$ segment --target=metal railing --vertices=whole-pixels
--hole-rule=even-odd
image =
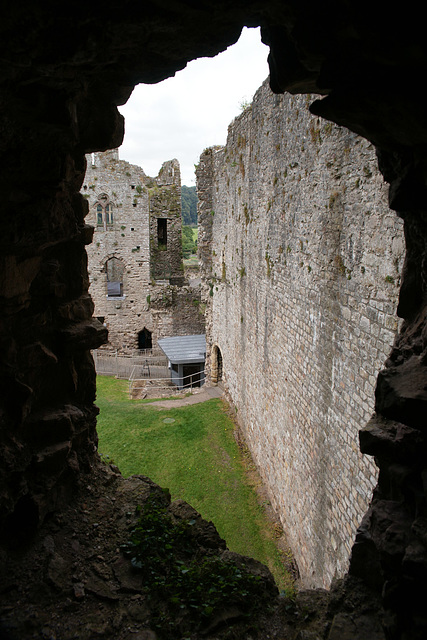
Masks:
[[[136,354],[120,354],[117,352],[110,352],[99,350],[94,350],[93,353],[95,368],[98,375],[107,375],[114,376],[121,379],[129,379],[135,367],[139,366],[153,372],[156,371],[156,375],[160,374],[159,369],[167,369],[168,362],[166,356],[159,350],[150,349],[136,352]]]
[[[129,397],[140,397],[145,394],[154,397],[167,393],[167,395],[180,394],[203,384],[206,376],[206,371],[201,371],[185,376],[177,376],[175,371],[173,380],[166,356],[159,349],[140,350],[133,354],[122,354],[100,350],[93,350],[93,354],[96,372],[99,375],[113,376],[120,379],[129,380]]]
[[[133,398],[139,396],[146,394],[152,397],[157,397],[161,394],[168,393],[168,395],[179,394],[185,393],[194,388],[199,388],[204,382],[206,375],[206,369],[183,377],[176,378],[179,380],[179,386],[176,385],[170,376],[160,377],[145,377],[137,374],[137,372],[133,373],[129,379],[129,397]]]

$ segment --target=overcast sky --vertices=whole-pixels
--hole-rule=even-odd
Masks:
[[[203,58],[190,62],[184,70],[178,72],[175,76],[155,85],[138,85],[126,105],[118,108],[125,118],[125,138],[119,153],[120,158],[141,166],[147,175],[155,177],[164,161],[176,158],[180,161],[182,185],[195,186],[194,166],[204,148],[212,146],[225,144],[228,125],[241,111],[241,103],[252,99],[254,93],[269,74],[267,62],[268,48],[261,43],[259,29],[249,29],[245,28],[238,42],[214,58]]]

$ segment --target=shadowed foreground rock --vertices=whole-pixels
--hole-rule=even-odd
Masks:
[[[89,476],[82,477],[76,499],[58,514],[46,520],[29,546],[25,547],[11,543],[3,552],[0,578],[2,599],[0,609],[2,624],[0,636],[16,640],[43,638],[90,640],[99,637],[119,640],[168,638],[233,638],[242,640],[272,638],[283,640],[308,638],[314,640],[324,638],[337,639],[345,633],[361,632],[350,637],[379,639],[383,637],[377,617],[378,601],[353,581],[338,585],[332,595],[325,591],[302,592],[295,601],[280,596],[271,573],[262,563],[229,551],[212,523],[204,521],[190,505],[180,500],[171,503],[167,493],[145,476],[134,476],[125,480],[115,470],[100,463]],[[132,559],[132,533],[142,514],[146,514],[143,540],[150,539],[141,557],[149,560],[144,568]],[[197,571],[197,583],[184,583],[185,591],[180,581],[189,573],[192,562],[207,569],[209,587],[201,601],[196,599],[204,574]],[[160,541],[159,545],[152,538],[154,530]],[[178,566],[178,576],[172,572]]]

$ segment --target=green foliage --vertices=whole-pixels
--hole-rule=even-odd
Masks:
[[[198,203],[196,188],[195,186],[191,187],[183,186],[182,185],[181,190],[182,216],[183,224],[197,226],[197,201]]]
[[[343,259],[341,255],[336,255],[334,259],[334,264],[338,271],[341,275],[345,275],[346,273],[346,268]]]
[[[182,244],[183,258],[188,259],[191,254],[195,254],[197,251],[197,243],[194,239],[193,229],[189,226],[182,226]]]
[[[173,499],[184,499],[197,509],[204,519],[213,521],[220,535],[225,539],[230,550],[255,558],[268,565],[280,589],[291,589],[291,583],[274,540],[275,536],[246,472],[251,464],[250,456],[239,447],[234,436],[234,424],[226,412],[223,403],[216,398],[203,403],[165,410],[155,409],[147,401],[129,400],[127,393],[129,382],[103,376],[97,376],[97,404],[101,410],[98,420],[99,450],[104,456],[113,458],[125,477],[135,474],[147,475],[160,485],[169,487]],[[174,418],[176,422],[165,424],[164,418]]]
[[[159,632],[166,637],[181,637],[182,632],[190,633],[207,626],[217,613],[224,607],[238,606],[243,615],[251,615],[267,606],[268,593],[266,593],[261,577],[250,573],[230,561],[226,562],[215,556],[206,557],[201,560],[192,533],[192,529],[196,523],[196,519],[173,522],[161,497],[152,496],[145,504],[143,509],[138,509],[141,514],[137,523],[131,532],[130,540],[121,546],[123,554],[130,558],[133,568],[142,574],[143,584],[147,591],[147,597],[151,600],[153,616],[152,622]]]
[[[221,280],[224,284],[226,281],[226,265],[224,260],[222,260],[222,269]]]
[[[247,226],[251,221],[251,218],[248,207],[247,203],[246,202],[243,206],[243,210],[245,218],[245,222]]]
[[[240,101],[239,105],[240,111],[243,112],[247,111],[247,110],[252,108],[252,102],[245,97]]]

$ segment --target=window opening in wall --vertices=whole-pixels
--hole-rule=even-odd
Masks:
[[[156,238],[157,234],[157,242],[158,250],[166,249],[169,241],[169,252],[176,236],[171,226],[169,229],[169,239],[168,238],[168,230],[167,217],[159,218],[156,223],[153,219],[151,225],[152,240],[155,248]],[[183,179],[182,185],[194,183],[194,162],[197,162],[203,147],[199,147],[200,139],[199,137],[197,147],[194,153],[194,157],[189,160],[182,162],[180,155],[174,149],[169,155],[169,151],[166,155],[162,152],[159,162],[163,162],[166,157],[174,157],[176,156],[180,158],[181,167],[185,166],[186,170]],[[234,104],[238,104],[238,100],[242,98],[246,92],[252,92],[257,89],[268,74],[268,69],[266,68],[259,77],[259,81],[254,84],[253,91],[249,89],[239,89],[239,93],[236,99],[230,100],[233,104],[230,115],[226,114],[223,118],[223,123],[220,128],[219,134],[219,138],[222,139],[226,131],[229,124],[236,114]],[[182,379],[178,374],[182,372],[184,376],[189,376],[199,387],[202,373],[197,367],[193,368],[187,365],[184,372],[179,368],[177,364],[171,364],[171,367],[175,374]],[[139,349],[149,349],[153,342],[151,332],[144,326],[142,331],[137,331],[137,343]],[[154,175],[158,172],[159,164],[151,170],[148,163],[142,158],[136,157],[127,159],[143,167],[149,175]],[[192,136],[186,130],[184,134],[184,147],[186,150],[189,145],[189,140]],[[222,377],[222,355],[218,348],[219,368],[219,381]],[[168,101],[168,113],[167,117],[163,116],[163,126],[162,131],[164,131],[165,122],[169,121],[170,101]],[[144,85],[140,85],[141,91],[152,89],[151,84],[148,88]],[[196,118],[193,115],[190,131],[194,128]],[[157,209],[157,215],[165,216],[161,209]],[[115,305],[114,302],[109,302],[108,306],[112,309]],[[142,316],[141,324],[145,321],[144,317],[146,313],[141,314],[136,314]],[[148,357],[144,354],[140,359],[144,362]],[[206,72],[202,78],[209,77],[209,82],[213,82]],[[141,120],[146,127],[145,113]],[[134,198],[128,193],[130,205]],[[135,235],[137,235],[134,227],[131,227],[131,232]],[[108,318],[109,324],[111,321],[111,311],[109,311]],[[119,199],[114,196],[116,206],[118,206]],[[167,251],[161,256],[165,258],[169,255]],[[254,75],[253,65],[251,65],[251,76]],[[118,212],[116,221],[120,226],[119,216]],[[174,177],[175,171],[173,167],[170,172]],[[150,371],[153,375],[153,367],[150,363]],[[139,109],[138,114],[144,113],[143,109]],[[247,66],[247,55],[245,55],[245,66]],[[135,332],[133,335],[133,344],[135,344]],[[194,113],[191,109],[186,109],[187,112]],[[156,140],[156,146],[161,149],[161,147]],[[137,208],[137,203],[133,202],[134,208]],[[166,176],[163,176],[163,181],[166,182]],[[130,190],[134,190],[134,185],[132,185]],[[127,349],[133,345],[126,345]],[[200,62],[195,60],[194,65]],[[166,137],[173,139],[172,135]],[[143,440],[140,447],[144,446]],[[226,102],[223,98],[220,102]],[[147,145],[140,145],[143,148]],[[167,266],[164,267],[166,273]],[[223,77],[222,72],[219,76]],[[128,288],[127,284],[127,292],[129,295]],[[138,86],[135,91],[138,92]],[[128,126],[128,117],[126,121]],[[149,193],[151,195],[151,186]],[[140,232],[140,226],[137,231]],[[135,244],[138,239],[135,238]],[[185,383],[188,384],[188,378]],[[128,131],[131,129],[127,126]],[[158,109],[159,113],[162,110]],[[156,215],[155,209],[153,212]],[[266,60],[266,53],[264,57]]]
[[[158,245],[160,249],[167,249],[167,218],[157,218],[157,231]]]
[[[145,326],[144,329],[139,332],[138,335],[138,349],[141,350],[152,349],[152,333],[153,332],[149,331]]]
[[[98,198],[96,203],[97,219],[97,226],[106,229],[111,227],[113,223],[113,210],[112,205],[109,200],[109,197],[105,194],[101,194]]]
[[[267,59],[269,48],[262,43],[259,29],[244,27],[239,42],[212,58],[200,58],[189,62],[186,67],[174,76],[156,84],[138,84],[126,104],[119,106],[120,113],[125,117],[126,125],[125,137],[120,152],[122,158],[143,168],[148,176],[156,176],[166,158],[177,158],[180,164],[181,184],[189,187],[195,184],[194,164],[198,162],[203,148],[214,143],[221,144],[231,121],[248,106],[252,96],[269,74]],[[160,145],[154,131],[163,131],[164,137]],[[176,177],[177,168],[171,167],[170,176]],[[209,93],[209,111],[203,98]],[[224,76],[231,77],[225,88]],[[205,113],[207,118],[199,118],[200,113]],[[198,87],[193,91],[189,90],[189,86]]]
[[[113,215],[112,208],[110,204],[107,204],[105,208],[106,219],[106,223],[107,225],[111,225],[113,222]]]
[[[124,267],[122,262],[117,258],[113,257],[106,261],[107,285],[107,297],[123,297],[123,279]]]

